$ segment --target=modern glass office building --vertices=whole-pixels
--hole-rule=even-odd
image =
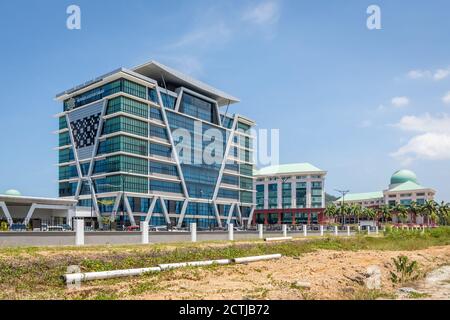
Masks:
[[[108,221],[126,225],[135,225],[144,220],[154,226],[167,225],[183,227],[194,221],[201,228],[220,227],[230,223],[237,225],[250,225],[255,207],[253,200],[253,142],[250,130],[254,125],[253,121],[241,115],[228,113],[228,106],[240,101],[232,96],[159,63],[153,61],[129,70],[122,68],[57,95],[57,100],[63,103],[63,112],[57,115],[59,119],[59,197],[78,200],[77,212],[91,213],[93,219],[101,226]]]
[[[325,205],[325,194],[324,187],[326,172],[308,163],[291,164],[271,166],[263,168],[254,172],[255,180],[255,188],[256,192],[254,201],[256,205],[256,209],[253,218],[255,224],[317,224],[322,222],[324,218],[323,212]]]

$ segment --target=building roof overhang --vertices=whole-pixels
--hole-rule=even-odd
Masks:
[[[241,101],[233,96],[213,87],[191,77],[155,61],[151,61],[133,68],[132,69],[133,71],[147,77],[155,80],[161,83],[164,82],[169,82],[179,87],[185,87],[199,93],[216,101],[219,106],[223,106],[239,102]]]
[[[66,199],[54,198],[35,197],[21,196],[16,196],[0,195],[0,202],[4,202],[8,205],[30,205],[34,204],[43,205],[68,206],[68,207],[77,205],[77,200]]]

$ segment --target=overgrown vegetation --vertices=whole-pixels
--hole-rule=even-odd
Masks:
[[[290,257],[300,257],[306,253],[318,250],[349,250],[353,251],[362,250],[417,250],[439,245],[450,245],[450,227],[426,230],[426,233],[396,230],[388,231],[384,237],[372,237],[358,236],[351,238],[343,238],[329,237],[321,239],[299,240],[282,243],[267,243],[257,242],[237,243],[230,245],[216,243],[180,244],[140,246],[115,246],[47,248],[18,248],[0,249],[0,299],[72,299],[117,298],[103,287],[109,281],[101,281],[101,286],[91,292],[69,293],[60,277],[66,272],[68,266],[75,265],[79,266],[83,272],[149,267],[164,263],[204,260],[208,259],[231,258],[247,256],[278,253]],[[125,295],[131,297],[142,292],[162,290],[157,281],[169,279],[180,275],[170,271],[148,277],[148,283],[125,290]],[[202,273],[195,269],[187,271],[192,279],[198,279],[202,277]],[[201,271],[219,272],[224,267],[212,266]],[[113,279],[110,283],[117,283]]]
[[[395,284],[402,283],[415,280],[419,277],[419,267],[417,261],[410,261],[408,257],[403,255],[401,255],[396,258],[391,258],[395,266],[395,272],[393,271],[390,272],[391,281]]]

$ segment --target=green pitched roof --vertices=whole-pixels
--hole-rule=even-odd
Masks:
[[[416,183],[411,181],[407,181],[407,182],[401,184],[391,189],[388,190],[391,191],[406,191],[415,190],[426,189],[426,188]]]
[[[320,173],[324,171],[316,167],[309,163],[296,163],[294,164],[290,164],[271,166],[263,168],[259,170],[254,170],[254,176],[269,175],[292,174],[297,173]]]
[[[354,201],[371,200],[376,199],[383,198],[383,193],[382,191],[378,191],[376,192],[360,193],[346,194],[344,200],[347,201]],[[337,200],[335,201],[342,201],[342,197]]]

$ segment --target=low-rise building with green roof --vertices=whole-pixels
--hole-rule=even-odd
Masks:
[[[408,206],[413,202],[419,204],[423,204],[428,200],[433,200],[436,193],[434,189],[420,185],[415,173],[409,170],[398,170],[391,176],[390,183],[387,189],[381,191],[362,193],[350,193],[345,195],[344,200],[342,197],[335,201],[336,205],[340,206],[343,202],[347,204],[359,204],[364,207],[378,207],[382,205],[388,205],[392,207],[398,204]],[[418,223],[422,222],[416,221]]]
[[[325,205],[325,198],[324,183],[327,172],[309,163],[292,163],[294,164],[275,165],[255,170],[253,174],[255,179],[254,181],[256,192],[254,202],[257,205],[254,216],[254,222],[258,224],[318,224],[324,219],[323,212]]]

